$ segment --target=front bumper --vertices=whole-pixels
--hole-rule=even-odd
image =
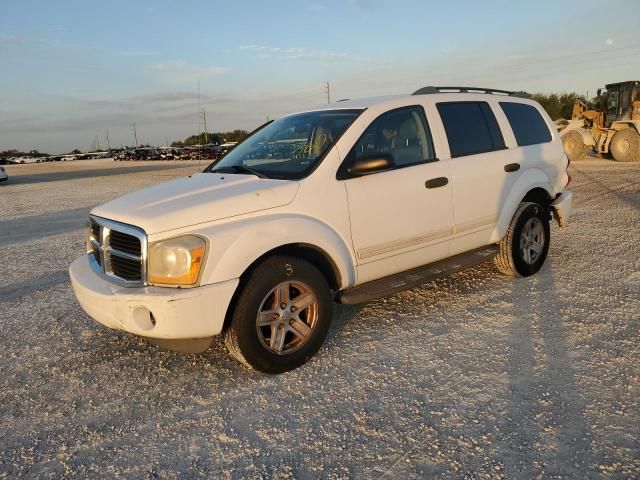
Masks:
[[[569,191],[563,191],[551,204],[553,215],[556,220],[561,228],[566,226],[568,222],[571,215],[572,203],[572,193]]]
[[[120,286],[106,280],[97,274],[91,267],[87,256],[83,256],[73,262],[69,270],[73,290],[80,304],[87,314],[100,323],[108,327],[155,339],[181,340],[213,337],[221,332],[228,306],[239,282],[239,279],[193,288],[186,289],[155,287],[151,286],[134,288]]]

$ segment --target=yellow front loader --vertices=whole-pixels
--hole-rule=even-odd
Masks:
[[[558,122],[558,127],[566,153],[571,161],[583,160],[589,151],[602,155],[610,155],[617,161],[623,162],[640,161],[640,81],[630,81],[610,84],[606,85],[606,91],[598,90],[597,105],[590,106],[582,100],[578,99],[574,103],[571,120]]]

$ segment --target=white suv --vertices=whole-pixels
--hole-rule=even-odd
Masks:
[[[206,350],[213,336],[222,333],[230,352],[243,363],[262,372],[279,373],[300,366],[319,349],[328,330],[334,301],[351,304],[376,299],[492,258],[505,274],[527,276],[539,271],[546,258],[550,240],[550,220],[554,217],[562,227],[570,215],[572,195],[566,190],[568,161],[555,127],[540,105],[519,94],[490,89],[425,87],[410,95],[338,102],[267,123],[201,173],[137,191],[92,209],[86,254],[71,265],[70,273],[75,294],[87,313],[105,326],[139,335],[166,348],[194,352]]]

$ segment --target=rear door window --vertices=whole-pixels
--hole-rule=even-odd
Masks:
[[[551,134],[547,125],[540,113],[535,107],[525,104],[509,102],[500,102],[500,105],[510,124],[517,142],[518,146],[525,146],[550,142],[552,139]]]
[[[436,104],[446,132],[452,158],[504,149],[505,144],[496,119],[489,105],[485,102],[444,102]]]

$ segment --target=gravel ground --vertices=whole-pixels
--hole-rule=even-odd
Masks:
[[[251,372],[230,359],[219,339],[202,355],[165,352],[137,338],[105,329],[82,312],[71,291],[66,268],[83,251],[85,214],[91,206],[133,189],[198,170],[197,164],[116,164],[103,161],[9,167],[10,182],[0,186],[0,411],[0,476],[54,478],[66,477],[349,478],[640,478],[640,354],[638,345],[640,321],[640,165],[590,160],[573,165],[574,217],[568,229],[552,228],[551,256],[542,271],[529,279],[508,279],[486,264],[383,300],[356,307],[337,307],[331,334],[321,352],[306,366],[282,376],[264,376]]]

